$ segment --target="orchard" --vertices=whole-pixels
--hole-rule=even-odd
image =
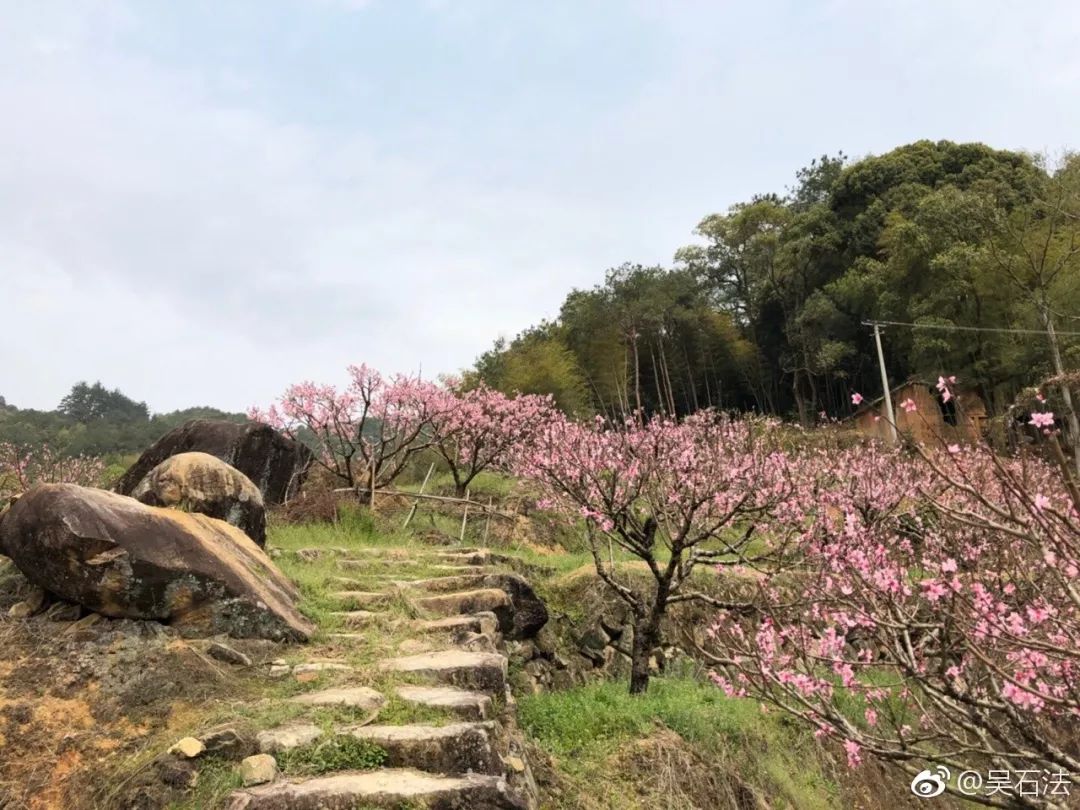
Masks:
[[[353,366],[345,388],[306,382],[290,386],[276,402],[249,415],[307,444],[341,488],[363,493],[393,485],[423,451],[438,455],[460,496],[484,470],[510,476],[589,548],[598,577],[633,616],[630,694],[648,691],[651,663],[674,605],[701,604],[713,619],[683,631],[717,687],[732,697],[757,699],[764,709],[784,712],[841,746],[852,768],[871,758],[892,762],[911,774],[940,765],[957,772],[973,761],[1001,771],[1037,771],[1071,783],[1080,772],[1080,758],[1068,731],[1080,718],[1080,491],[1057,437],[1054,416],[1041,399],[1027,420],[1040,434],[1040,451],[1005,458],[980,445],[885,445],[871,440],[826,447],[820,435],[771,420],[703,410],[683,419],[632,413],[621,419],[571,419],[546,396],[511,395],[449,379],[435,382]],[[8,498],[38,481],[93,482],[99,463],[2,447],[0,482]],[[1037,797],[980,795],[967,799],[991,806],[1063,807],[1050,791]],[[702,571],[752,584],[726,600],[700,587]],[[636,560],[649,574],[644,580],[622,576],[616,558]],[[938,380],[946,397],[954,379]]]

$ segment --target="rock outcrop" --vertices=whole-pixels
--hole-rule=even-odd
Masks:
[[[201,452],[217,457],[247,476],[261,490],[265,504],[279,505],[297,493],[312,459],[310,450],[266,425],[258,423],[237,423],[214,420],[192,420],[164,435],[142,454],[116,485],[115,490],[122,495],[130,495],[153,469],[168,458],[180,453]]]
[[[262,493],[249,478],[217,457],[203,452],[184,452],[170,457],[153,468],[131,493],[132,497],[147,505],[180,509],[187,512],[195,512],[224,521],[240,529],[258,545],[264,548],[266,537],[266,519]]]
[[[46,484],[33,487],[6,512],[0,522],[0,552],[10,557],[27,579],[50,592],[105,616],[166,621],[188,636],[226,634],[237,637],[258,637],[279,640],[307,640],[314,628],[296,609],[297,590],[253,541],[232,525],[203,515],[147,506],[132,498],[105,491],[64,484]]]

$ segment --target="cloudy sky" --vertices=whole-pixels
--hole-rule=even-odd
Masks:
[[[794,0],[790,2],[593,0],[0,0],[0,395],[23,407],[53,408],[76,379],[99,380],[163,410],[205,403],[236,410],[267,401],[293,380],[337,381],[352,361],[429,375],[465,367],[494,340],[553,314],[571,286],[590,286],[620,262],[667,263],[701,217],[760,191],[783,191],[798,168],[822,153],[874,154],[917,138],[979,140],[998,147],[1056,151],[1080,144],[1080,6],[1072,2]]]

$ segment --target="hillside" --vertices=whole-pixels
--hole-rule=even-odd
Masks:
[[[97,381],[93,385],[79,381],[55,408],[49,411],[22,409],[0,397],[0,445],[8,444],[20,448],[50,447],[57,452],[73,456],[121,456],[140,452],[165,433],[189,420],[204,418],[245,421],[245,414],[229,413],[213,407],[193,407],[165,413],[152,413],[145,402],[137,402],[116,389],[110,390]]]
[[[636,411],[684,415],[708,407],[773,414],[808,426],[852,413],[851,393],[881,389],[871,321],[885,322],[884,358],[891,380],[957,375],[999,415],[1023,389],[1073,365],[1080,349],[1072,323],[1080,303],[1080,160],[1070,153],[1055,165],[1038,156],[972,143],[922,140],[857,160],[825,154],[799,170],[787,192],[768,190],[699,220],[691,245],[671,245],[672,264],[647,266],[631,261],[608,270],[601,284],[568,291],[557,313],[508,340],[501,339],[477,361],[472,375],[501,390],[552,394],[567,413],[615,415]]]

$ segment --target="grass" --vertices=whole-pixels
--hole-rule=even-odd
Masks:
[[[337,734],[326,736],[308,745],[281,752],[277,757],[279,767],[284,774],[291,776],[314,776],[336,771],[353,770],[368,770],[380,767],[385,762],[387,755],[385,750],[371,741],[357,738],[348,734]]]
[[[235,763],[216,757],[208,757],[200,760],[197,786],[184,800],[170,804],[167,810],[205,810],[206,808],[222,806],[227,796],[232,791],[243,786]]]
[[[482,471],[470,483],[468,488],[471,500],[482,501],[489,497],[499,500],[504,499],[513,493],[517,483],[510,477],[489,471]],[[447,471],[437,471],[430,479],[425,490],[428,494],[437,493],[444,493],[450,495],[454,493],[455,486],[452,475]],[[414,481],[407,484],[402,484],[397,487],[403,491],[415,492],[419,490],[420,481]]]
[[[595,792],[599,807],[655,807],[622,803],[641,791],[632,785],[635,774],[612,766],[612,761],[643,740],[670,729],[696,754],[715,769],[735,772],[740,780],[754,787],[772,803],[810,810],[837,806],[836,789],[825,776],[812,738],[781,715],[764,713],[753,701],[726,698],[719,690],[692,677],[654,678],[647,695],[629,698],[625,682],[601,682],[567,691],[520,698],[520,723],[533,741],[554,758],[557,768],[570,783]],[[688,799],[686,804],[672,803],[671,807],[693,806]]]
[[[309,745],[280,753],[276,757],[280,771],[286,776],[314,776],[341,770],[368,770],[380,767],[386,759],[386,752],[376,744],[344,734],[327,737]],[[230,791],[243,787],[236,763],[214,757],[208,757],[199,761],[199,776],[195,789],[182,800],[169,805],[169,810],[205,810],[212,807],[222,807]]]

